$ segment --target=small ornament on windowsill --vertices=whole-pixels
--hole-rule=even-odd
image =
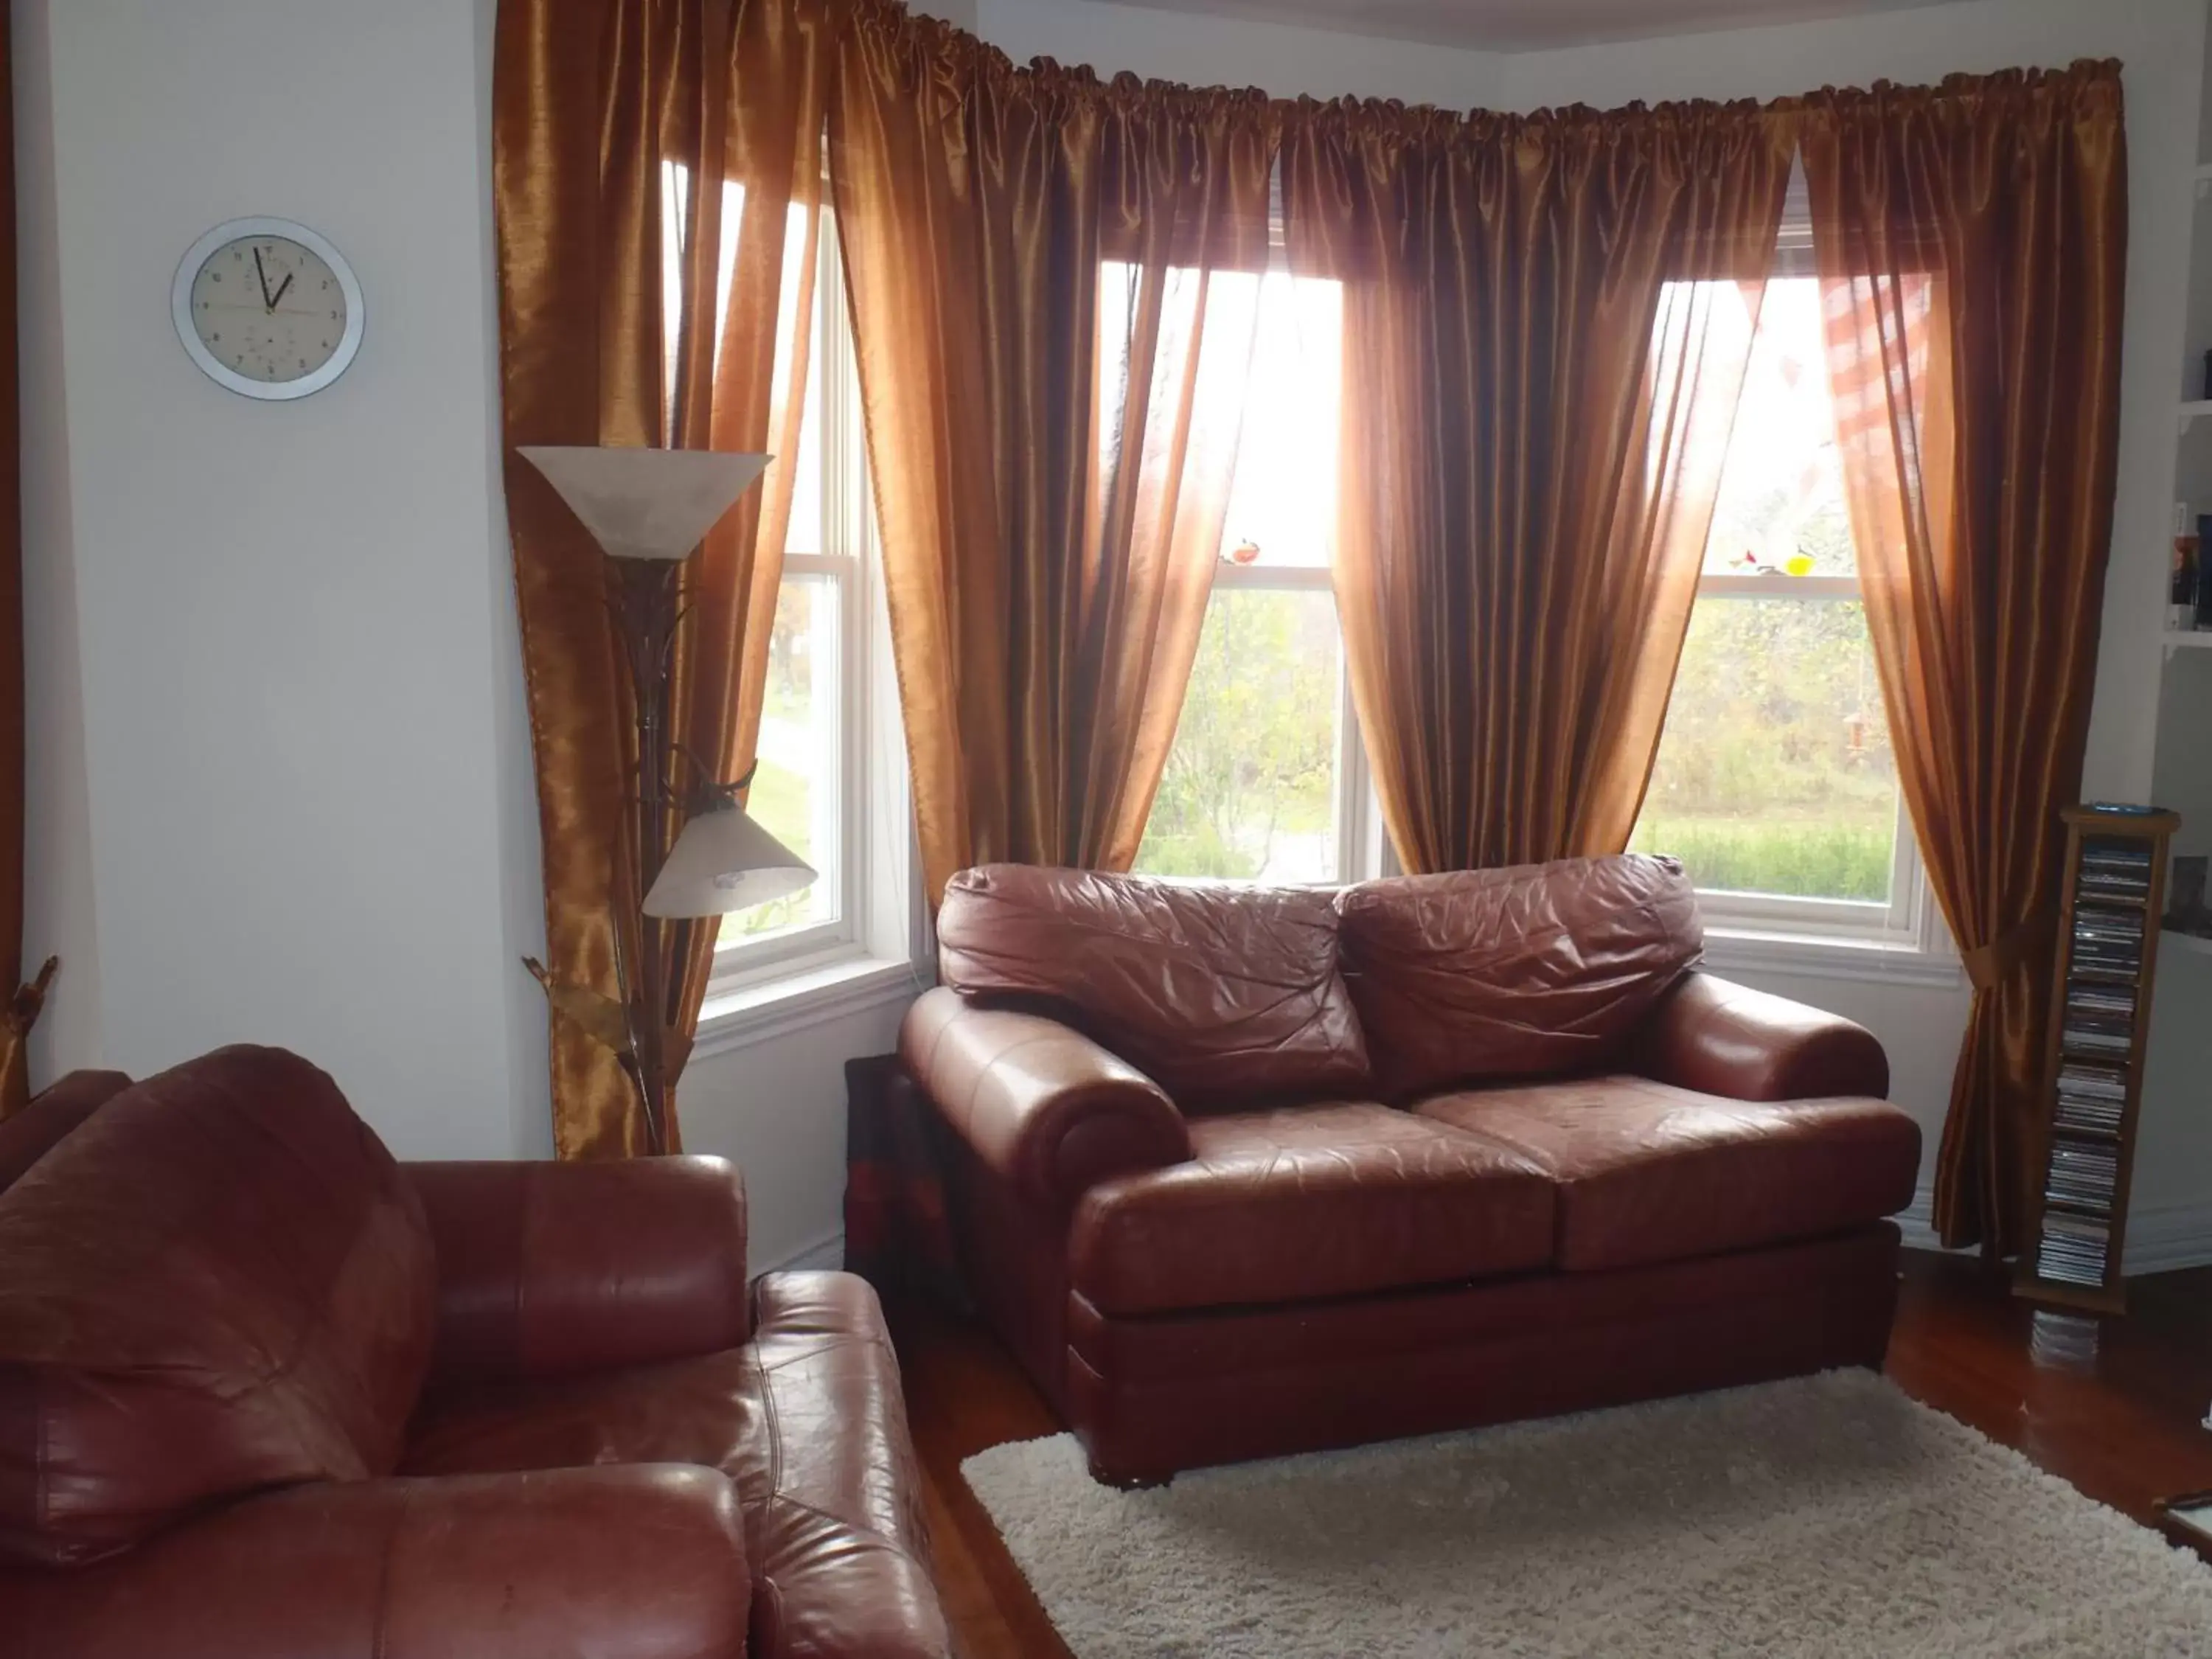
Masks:
[[[1246,538],[1230,550],[1226,556],[1230,562],[1239,566],[1249,566],[1257,562],[1261,556],[1261,550],[1256,542]]]
[[[1754,550],[1747,548],[1728,566],[1732,574],[1771,576],[1808,577],[1814,572],[1815,562],[1813,556],[1800,551],[1794,553],[1780,565],[1764,562]]]

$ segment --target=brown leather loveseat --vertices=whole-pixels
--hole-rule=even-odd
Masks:
[[[939,1659],[949,1647],[932,1579],[895,1361],[867,1286],[843,1274],[771,1274],[747,1286],[744,1191],[731,1165],[696,1157],[592,1164],[396,1164],[322,1072],[278,1049],[228,1048],[135,1086],[116,1074],[76,1073],[0,1127],[0,1656],[12,1659]]]
[[[902,1084],[922,1090],[951,1133],[950,1205],[966,1272],[983,1313],[1085,1445],[1101,1480],[1148,1482],[1191,1467],[1530,1416],[1882,1360],[1896,1297],[1897,1212],[1912,1197],[1921,1143],[1914,1121],[1887,1103],[1887,1057],[1856,1024],[1705,975],[1694,891],[1673,861],[1631,855],[1312,890],[1194,885],[1000,865],[966,872],[951,883],[939,920],[942,985],[916,1003],[902,1031]]]

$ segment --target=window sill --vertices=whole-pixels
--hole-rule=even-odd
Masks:
[[[868,1012],[910,1000],[924,988],[912,964],[847,950],[826,960],[797,963],[771,979],[710,992],[702,1009],[691,1058],[696,1059],[738,1051],[838,1018]]]
[[[1723,974],[1768,974],[1887,984],[1919,988],[1955,988],[1965,983],[1964,966],[1955,955],[1899,941],[1757,930],[1747,927],[1711,927],[1706,930],[1704,965]]]

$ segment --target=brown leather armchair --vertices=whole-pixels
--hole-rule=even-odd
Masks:
[[[320,1073],[280,1050],[228,1049],[143,1084],[72,1079],[0,1128],[0,1654],[9,1659],[301,1659],[374,1653],[386,1659],[735,1659],[735,1656],[943,1656],[949,1644],[933,1588],[894,1358],[867,1287],[843,1274],[775,1274],[747,1285],[744,1188],[732,1166],[708,1158],[557,1164],[395,1164]]]
[[[1918,1127],[1887,1101],[1888,1064],[1878,1041],[1851,1022],[1704,974],[1694,892],[1671,861],[1627,857],[1363,884],[1336,893],[1170,884],[1084,872],[990,866],[955,878],[938,920],[944,985],[917,1001],[901,1031],[902,1088],[920,1091],[950,1132],[949,1205],[970,1287],[984,1315],[1089,1449],[1102,1479],[1144,1483],[1194,1466],[1422,1432],[1882,1360],[1897,1290],[1895,1213],[1911,1199],[1919,1157]]]

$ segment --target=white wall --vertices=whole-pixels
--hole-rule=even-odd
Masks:
[[[518,666],[494,483],[489,246],[477,17],[452,0],[16,0],[27,126],[25,422],[31,444],[32,720],[40,801],[31,954],[58,947],[69,960],[35,1058],[42,1074],[94,1060],[143,1073],[234,1039],[283,1043],[319,1060],[403,1155],[503,1156],[545,1144],[543,1069],[516,1066],[542,1017],[514,957],[530,945],[508,896],[532,877],[512,757]],[[166,303],[177,258],[212,223],[252,212],[297,217],[330,235],[356,265],[368,292],[367,346],[332,389],[295,404],[254,404],[206,381],[179,349]]]

